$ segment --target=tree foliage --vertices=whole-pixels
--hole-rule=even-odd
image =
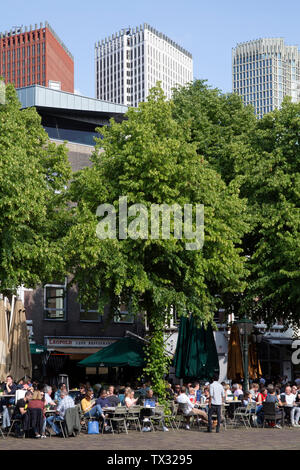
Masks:
[[[249,267],[251,274],[248,281],[248,287],[243,304],[244,309],[250,310],[254,319],[262,319],[270,325],[277,321],[282,321],[286,324],[299,324],[300,316],[300,146],[300,104],[291,103],[290,99],[286,98],[282,104],[282,108],[266,115],[257,122],[256,131],[251,137],[250,141],[252,150],[251,158],[241,158],[238,164],[241,194],[247,198],[252,222],[251,230],[244,242],[245,249],[249,255]]]
[[[2,293],[6,291],[10,293],[23,283],[27,287],[34,287],[55,277],[61,276],[65,269],[62,251],[58,241],[65,233],[68,214],[65,197],[66,192],[65,188],[71,174],[66,150],[64,145],[57,146],[49,141],[48,137],[41,124],[41,119],[34,109],[21,110],[13,85],[7,85],[5,104],[0,104],[0,289]]]
[[[86,304],[96,302],[99,291],[104,302],[110,299],[112,307],[117,309],[120,302],[129,304],[132,312],[147,312],[150,328],[149,359],[146,370],[154,382],[157,393],[163,394],[163,372],[167,372],[167,360],[162,356],[163,338],[163,328],[173,306],[179,314],[193,312],[194,317],[206,324],[211,321],[218,304],[217,294],[228,291],[243,291],[244,260],[240,255],[239,243],[247,226],[245,222],[245,206],[234,187],[228,188],[221,177],[202,156],[197,153],[195,144],[190,142],[185,128],[173,118],[174,107],[172,102],[167,102],[160,88],[153,88],[147,102],[140,104],[138,109],[129,109],[125,120],[120,124],[114,122],[103,132],[104,140],[98,140],[92,159],[94,166],[82,170],[77,174],[71,187],[72,200],[77,204],[74,221],[65,242],[68,253],[68,262],[81,293],[81,297]],[[176,239],[171,231],[170,239],[149,239],[136,238],[99,240],[96,236],[97,219],[96,212],[98,205],[106,203],[112,204],[118,212],[119,196],[127,196],[129,205],[137,203],[143,204],[150,214],[152,204],[178,204],[182,207],[186,204],[204,204],[205,223],[205,236],[203,250],[190,251],[185,249],[186,239]]]

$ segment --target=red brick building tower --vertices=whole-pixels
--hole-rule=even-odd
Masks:
[[[11,30],[10,32],[0,33],[0,77],[4,77],[5,83],[13,83],[16,88],[20,88],[35,84],[53,88],[60,89],[67,92],[74,93],[74,61],[72,55],[47,22],[43,26],[41,22],[39,29],[36,24],[34,29],[25,27],[24,32],[22,27]]]

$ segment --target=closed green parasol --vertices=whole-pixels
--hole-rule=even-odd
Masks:
[[[185,377],[186,369],[185,371],[186,365],[186,360],[187,350],[189,331],[189,317],[181,317],[179,326],[177,343],[175,355],[174,360],[175,373],[176,377],[181,378]]]
[[[194,379],[205,380],[210,380],[215,373],[219,373],[219,364],[217,351],[212,328],[209,323],[206,330],[202,324],[201,328],[197,326],[193,316],[190,318],[181,319],[175,356],[175,373],[176,377],[190,380]]]
[[[88,367],[98,367],[102,365],[109,367],[120,367],[124,366],[141,367],[145,366],[144,346],[142,342],[129,338],[123,338],[100,350],[96,353],[89,356],[78,363],[77,366]]]

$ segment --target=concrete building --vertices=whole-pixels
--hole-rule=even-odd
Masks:
[[[2,75],[6,83],[13,83],[17,89],[35,84],[74,93],[74,63],[73,56],[48,23],[43,24],[28,27],[15,27],[8,32],[0,33],[0,78]]]
[[[290,96],[293,102],[299,102],[300,98],[300,52],[297,46],[290,46],[285,44],[283,38],[263,38],[241,43],[239,43],[232,51],[232,91],[242,96],[245,105],[250,104],[254,106],[257,117],[260,118],[266,113],[280,107],[284,96]]]
[[[96,98],[130,106],[137,106],[139,102],[146,100],[150,90],[159,80],[168,100],[172,95],[172,88],[178,85],[184,85],[193,80],[193,60],[191,54],[166,36],[145,23],[139,27],[124,29],[113,35],[95,44],[95,61],[96,87],[95,92]]]
[[[73,171],[77,171],[85,166],[91,165],[90,156],[94,148],[94,137],[101,136],[95,131],[96,127],[108,126],[110,118],[114,118],[118,122],[120,122],[128,108],[123,106],[57,90],[51,89],[37,85],[22,88],[17,90],[18,95],[22,108],[35,107],[42,118],[42,124],[49,136],[51,140],[60,143],[67,141],[67,145],[69,158]]]

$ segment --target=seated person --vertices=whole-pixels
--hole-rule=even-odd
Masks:
[[[264,403],[274,403],[275,405],[276,419],[273,427],[280,428],[282,427],[276,423],[277,420],[281,420],[283,419],[283,415],[282,410],[279,409],[279,406],[282,406],[282,403],[280,399],[276,394],[276,389],[273,384],[269,384],[267,388],[268,393],[264,401]]]
[[[207,385],[205,388],[204,386],[202,397],[201,395],[200,403],[203,404],[207,404],[207,405],[209,404],[209,400],[210,396],[209,388]]]
[[[62,383],[60,383],[59,386],[58,390],[55,392],[54,397],[54,401],[59,404],[61,400],[61,393],[62,391],[66,392],[67,391],[66,384]]]
[[[100,391],[99,397],[95,403],[101,406],[101,408],[110,407],[109,402],[107,398],[108,397],[107,392],[108,391],[104,388],[103,387]]]
[[[6,403],[7,405],[14,404],[15,400],[15,394],[17,389],[17,385],[15,384],[11,375],[6,376],[6,380],[4,386],[3,391],[5,395],[11,395],[11,398],[7,398],[6,401]]]
[[[81,407],[84,414],[84,417],[88,418],[92,418],[94,417],[99,418],[101,417],[105,422],[105,417],[103,411],[101,407],[96,401],[94,398],[94,395],[93,390],[88,390],[86,393],[85,397],[81,402]]]
[[[120,400],[118,396],[115,393],[115,387],[113,386],[109,386],[106,399],[109,404],[110,407],[115,407],[119,405],[120,404]]]
[[[24,427],[24,423],[26,422],[26,418],[28,417],[27,412],[28,404],[31,399],[32,399],[33,393],[32,391],[28,390],[25,395],[24,398],[19,399],[16,404],[13,414],[12,418],[17,419],[21,421],[21,425],[17,421],[15,424],[15,433],[17,437],[21,436],[21,427]]]
[[[147,425],[149,421],[148,416],[151,416],[155,414],[160,415],[164,413],[157,409],[155,409],[158,404],[157,398],[154,396],[154,392],[150,387],[147,391],[145,400],[144,401],[144,407],[141,412],[141,418],[144,424],[142,431],[149,431],[150,429]],[[164,419],[162,422],[163,427],[163,431],[168,431],[168,429],[165,424]]]
[[[38,390],[37,390],[35,391],[34,391],[32,396],[28,403],[28,407],[27,408],[28,410],[39,409],[42,411],[42,422],[40,423],[35,422],[35,423],[32,427],[36,438],[45,437],[46,422],[45,411],[45,406],[44,393]],[[41,424],[40,426],[38,425]]]
[[[139,399],[138,398],[134,398],[134,391],[129,387],[128,386],[125,390],[125,398],[124,400],[126,408],[130,408],[132,406],[136,405]]]
[[[246,392],[243,394],[242,401],[242,405],[246,407],[251,403],[255,403],[255,399],[254,402],[252,396],[250,392]]]
[[[52,392],[52,387],[47,385],[44,388],[44,394],[45,404],[46,406],[49,405],[53,407],[56,406],[56,405],[55,401],[51,398]]]
[[[180,394],[181,385],[179,384],[177,384],[173,386],[174,390],[174,395],[175,401],[176,399]]]
[[[125,405],[124,398],[125,400],[125,387],[123,386],[121,386],[118,391],[118,397],[120,401],[121,405]]]
[[[75,404],[73,400],[68,394],[67,390],[61,390],[60,395],[60,401],[57,407],[55,416],[51,416],[47,418],[47,424],[52,428],[56,435],[62,435],[59,427],[56,423],[55,421],[64,421],[66,411],[68,408],[72,408],[76,405]]]
[[[157,403],[157,399],[154,395],[154,393],[152,389],[148,389],[146,395],[144,402],[144,406],[153,408],[155,407]]]
[[[239,400],[240,400],[242,395],[243,395],[243,392],[241,384],[234,384],[232,388],[232,391],[235,399],[235,397]]]
[[[189,388],[189,392],[188,396],[190,400],[193,405],[196,405],[197,401],[196,394],[196,390],[192,387]]]
[[[293,419],[292,416],[292,411],[295,406],[296,399],[296,395],[292,393],[292,389],[289,385],[285,387],[285,393],[281,394],[280,397],[281,401],[285,408],[285,415],[287,419],[292,423],[290,424],[295,424],[294,421],[294,413],[296,412],[293,412]]]
[[[187,420],[186,429],[190,429],[189,425],[191,416],[195,416],[202,419],[206,425],[207,423],[208,425],[208,416],[206,412],[200,409],[195,408],[194,406],[189,399],[189,398],[186,393],[188,391],[184,385],[182,388],[181,386],[181,392],[179,396],[177,398],[177,403],[184,405],[184,410],[185,408],[184,414]]]

